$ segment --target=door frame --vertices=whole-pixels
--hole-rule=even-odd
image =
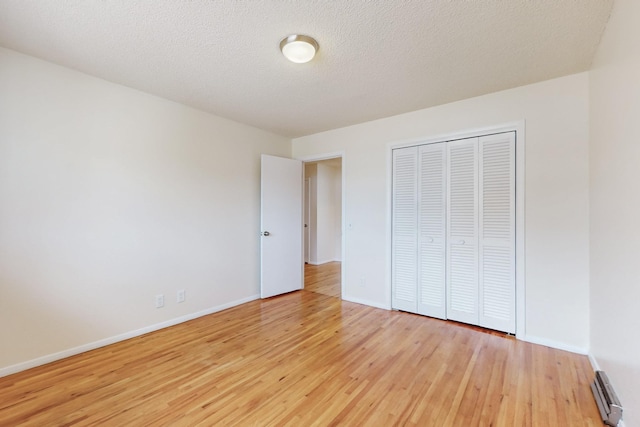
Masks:
[[[310,196],[311,182],[310,178],[303,177],[303,228],[303,245],[304,243],[303,253],[304,263],[307,264],[310,262],[310,214],[311,208],[310,204],[311,200]],[[303,174],[305,173],[304,169],[305,167],[303,162]]]
[[[345,220],[346,192],[345,155],[344,151],[339,151],[335,152],[331,152],[305,156],[295,157],[295,159],[303,161],[303,180],[304,178],[304,168],[306,163],[332,159],[337,158],[341,158],[341,240],[341,278],[340,276],[341,299],[345,300],[345,274],[347,262],[347,257],[345,249],[346,231]],[[303,289],[304,287],[304,276],[303,278]],[[304,195],[303,197],[303,204],[304,202]]]
[[[515,131],[516,135],[515,158],[515,204],[516,227],[515,234],[515,267],[516,319],[516,338],[520,340],[526,340],[526,301],[525,264],[525,147],[525,120],[521,120],[498,125],[451,132],[426,137],[395,141],[387,144],[387,223],[386,227],[387,253],[388,266],[386,279],[387,287],[386,291],[390,302],[392,297],[391,274],[392,246],[391,241],[391,224],[392,212],[391,193],[393,154],[393,149],[474,137],[491,134]]]

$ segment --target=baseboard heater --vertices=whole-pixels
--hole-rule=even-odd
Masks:
[[[622,407],[618,398],[612,387],[606,374],[602,371],[596,371],[594,382],[590,385],[602,419],[604,423],[610,426],[617,426],[622,416]]]

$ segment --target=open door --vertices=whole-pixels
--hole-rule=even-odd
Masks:
[[[266,155],[262,155],[261,162],[261,299],[301,289],[303,285],[303,248],[302,235],[303,231],[302,220],[303,174],[301,161]]]

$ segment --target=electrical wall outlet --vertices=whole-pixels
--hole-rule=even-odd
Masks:
[[[156,308],[160,308],[164,307],[164,295],[162,294],[158,294],[160,295],[156,295],[155,300],[155,306]]]
[[[177,293],[177,303],[181,303],[185,301],[186,295],[185,290],[178,290]]]

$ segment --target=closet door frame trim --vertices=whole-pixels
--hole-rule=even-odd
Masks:
[[[515,132],[515,214],[516,218],[515,235],[515,281],[516,303],[516,339],[526,340],[526,291],[525,274],[526,270],[525,259],[525,141],[525,120],[503,124],[471,129],[462,131],[439,134],[432,136],[395,141],[387,143],[387,212],[388,218],[386,228],[387,254],[387,269],[386,292],[389,297],[389,308],[391,308],[392,283],[391,276],[392,243],[391,245],[392,189],[393,149],[444,142],[455,140],[508,132]]]

